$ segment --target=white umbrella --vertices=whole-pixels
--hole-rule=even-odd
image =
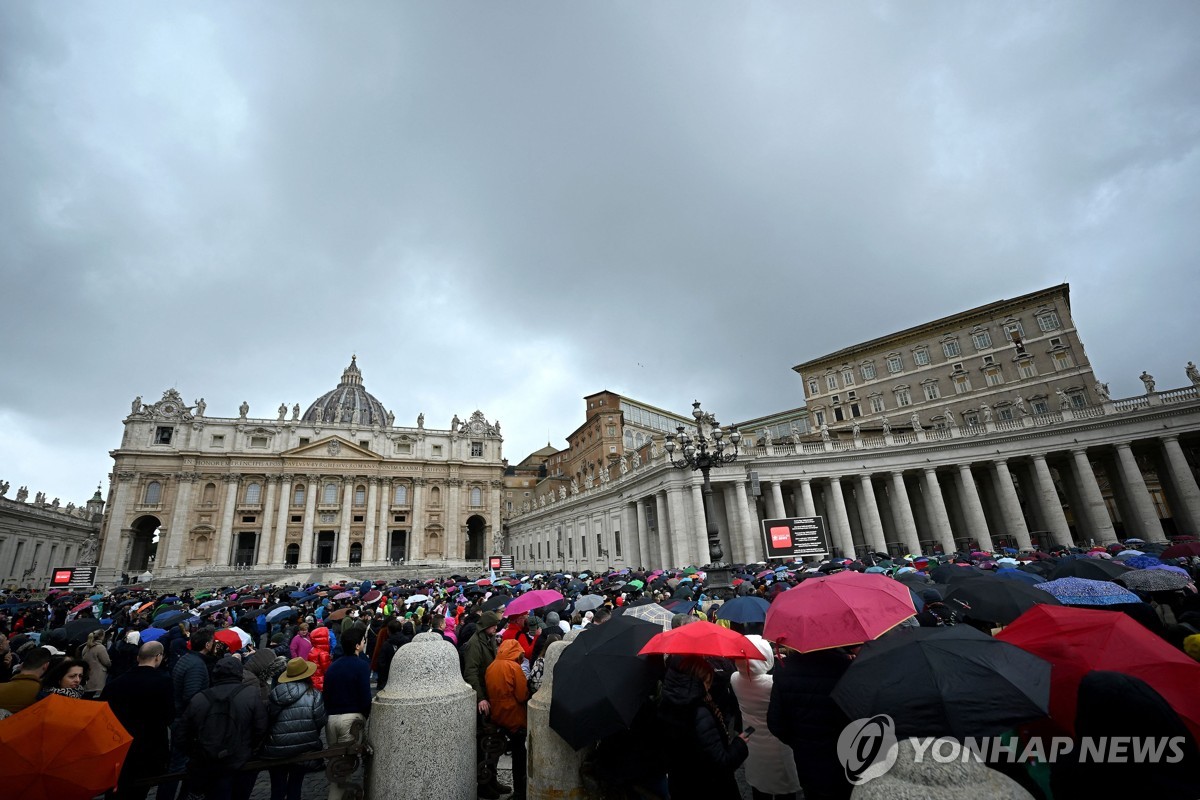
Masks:
[[[202,609],[222,604],[225,601],[221,599],[213,599],[200,604],[198,608]]]
[[[288,606],[282,606],[268,612],[266,616],[268,624],[288,614],[293,613],[293,609]]]
[[[427,601],[430,599],[427,595],[421,594],[416,594],[405,599],[406,606]]]

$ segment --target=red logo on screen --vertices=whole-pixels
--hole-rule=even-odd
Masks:
[[[497,557],[489,558],[490,567],[493,569],[497,569],[501,568],[501,559]]]
[[[772,547],[777,548],[786,548],[791,546],[792,542],[791,528],[784,526],[774,526],[769,529]]]
[[[66,585],[70,583],[73,574],[71,570],[56,570],[53,575],[52,581],[52,585]]]

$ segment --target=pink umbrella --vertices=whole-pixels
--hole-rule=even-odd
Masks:
[[[859,644],[875,639],[916,613],[911,593],[904,584],[878,574],[866,574],[850,571],[827,576],[806,579],[796,587],[780,593],[773,602],[765,620],[763,638],[802,652],[809,652]]]
[[[563,596],[555,590],[534,590],[521,595],[508,604],[504,610],[504,616],[513,616],[547,606],[555,602],[563,600]]]
[[[71,609],[70,608],[70,613],[77,613],[81,611],[92,607],[92,602],[89,600],[81,603]]]
[[[333,600],[341,600],[350,599],[354,596],[349,592],[341,592],[334,596]]]

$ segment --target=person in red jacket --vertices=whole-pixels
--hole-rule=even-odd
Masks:
[[[522,648],[516,639],[502,641],[495,659],[486,669],[485,680],[490,709],[490,722],[502,729],[512,748],[514,800],[526,800],[526,748],[527,706],[529,695],[527,679],[521,667],[524,656]]]
[[[522,613],[511,618],[502,635],[502,641],[513,640],[519,644],[526,660],[531,658],[535,640],[538,632],[537,621],[527,613]]]
[[[309,637],[312,644],[307,660],[317,665],[317,670],[312,677],[312,682],[317,691],[323,691],[325,673],[332,660],[329,643],[329,629],[323,626],[312,630]]]

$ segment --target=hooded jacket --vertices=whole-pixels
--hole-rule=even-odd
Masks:
[[[701,797],[725,800],[741,799],[741,795],[735,776],[736,769],[748,756],[747,744],[739,737],[730,736],[705,701],[706,690],[703,683],[689,673],[669,668],[662,682],[659,711],[660,721],[666,726],[662,740],[666,745],[665,761],[668,765],[668,782],[671,797]]]
[[[485,629],[477,628],[475,632],[463,647],[463,678],[475,691],[477,701],[488,700],[485,675],[487,669],[495,658],[497,653],[497,646],[493,635],[485,633]]]
[[[323,691],[325,673],[332,660],[330,645],[329,630],[324,627],[317,627],[310,632],[311,649],[305,659],[317,665],[317,670],[312,679],[314,687],[319,691]]]
[[[785,795],[799,792],[800,784],[791,750],[768,731],[767,717],[774,677],[768,674],[775,662],[770,644],[759,635],[746,636],[763,655],[765,660],[746,660],[739,662],[739,671],[731,676],[731,686],[739,705],[744,726],[757,729],[748,741],[749,755],[746,762],[746,780],[755,790],[768,795]]]
[[[529,698],[528,683],[521,666],[524,655],[522,646],[514,638],[502,642],[495,658],[485,671],[485,683],[491,710],[491,722],[513,732],[527,727],[527,703]]]
[[[284,758],[322,749],[321,732],[328,720],[322,696],[307,679],[278,684],[271,690],[268,705],[270,728],[266,744],[262,752],[263,757],[269,759]]]
[[[189,704],[183,718],[182,737],[184,748],[190,758],[189,771],[216,768],[224,770],[237,770],[247,762],[267,732],[268,722],[266,708],[257,692],[242,685],[243,670],[241,662],[232,656],[225,656],[213,667],[213,686],[195,695]],[[235,722],[229,757],[216,763],[198,748],[200,732],[215,699],[233,697],[230,709]]]
[[[259,693],[260,697],[265,704],[268,699],[274,678],[286,669],[286,659],[279,657],[270,649],[263,649],[257,651],[244,661],[243,674],[243,683],[254,687]]]

